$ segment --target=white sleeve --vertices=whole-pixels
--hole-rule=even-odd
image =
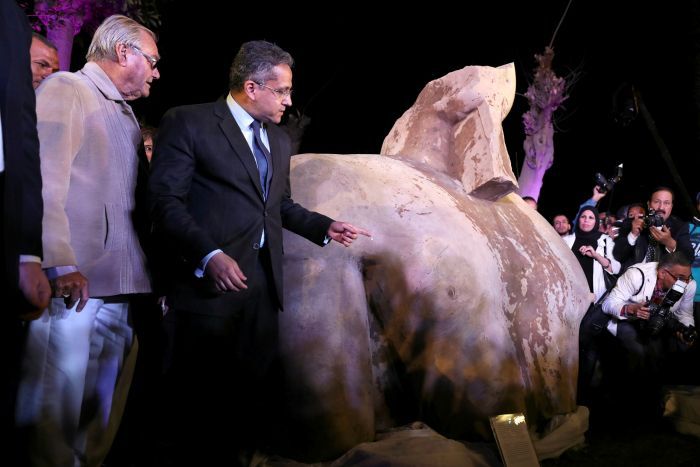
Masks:
[[[606,238],[605,245],[605,251],[604,255],[611,263],[611,267],[613,274],[617,274],[620,272],[621,266],[620,262],[616,260],[613,254],[614,245],[614,241],[610,237],[610,242]]]
[[[697,284],[695,280],[692,280],[687,286],[684,293],[679,302],[679,305],[674,313],[679,322],[680,322],[686,326],[695,326],[693,311],[694,300]]]
[[[618,280],[615,286],[608,295],[602,306],[603,311],[607,314],[619,319],[627,319],[621,316],[621,311],[624,305],[630,303],[633,297],[640,288],[640,280],[643,287],[643,278],[638,269],[633,268],[629,268]]]

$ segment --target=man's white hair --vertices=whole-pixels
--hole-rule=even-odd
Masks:
[[[128,45],[141,46],[141,33],[144,32],[151,36],[155,42],[157,38],[153,32],[132,19],[122,15],[112,15],[103,21],[96,31],[93,37],[86,56],[87,61],[95,61],[107,59],[116,61],[117,57],[115,48],[117,44],[122,43]]]

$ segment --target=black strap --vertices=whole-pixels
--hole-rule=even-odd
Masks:
[[[636,295],[640,293],[644,285],[645,281],[645,275],[643,271],[639,268],[634,266],[627,269],[637,269],[642,275],[642,281],[637,291],[632,295]],[[602,305],[603,301],[614,287],[609,288],[611,289],[606,290],[606,292],[596,301],[595,305]]]
[[[642,280],[641,284],[638,289],[635,293],[634,295],[636,295],[640,293],[644,285],[645,281],[645,275],[643,271],[640,268],[636,267],[631,267],[628,269],[636,269],[640,272],[642,276]]]

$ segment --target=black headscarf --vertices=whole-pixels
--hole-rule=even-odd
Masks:
[[[575,236],[575,240],[571,248],[579,262],[586,276],[590,291],[593,292],[593,263],[595,260],[591,257],[580,254],[579,249],[583,246],[591,246],[596,250],[598,240],[603,233],[598,230],[599,220],[599,211],[593,206],[586,206],[580,210],[575,222],[576,229]],[[596,221],[593,229],[589,232],[585,232],[580,229],[579,223],[579,219],[585,211],[590,211],[594,214]]]

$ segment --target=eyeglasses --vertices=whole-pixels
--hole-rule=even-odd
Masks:
[[[276,89],[272,88],[262,83],[256,83],[256,84],[273,92],[278,98],[283,99],[287,97],[291,97],[293,92],[292,88]]]
[[[141,55],[148,61],[150,65],[153,70],[157,68],[160,58],[157,58],[142,51],[138,46],[134,45],[129,45],[132,49],[136,51]]]
[[[664,271],[665,271],[676,281],[680,280],[684,282],[689,283],[693,278],[692,274],[687,277],[673,274],[669,269],[665,268],[664,267]]]

